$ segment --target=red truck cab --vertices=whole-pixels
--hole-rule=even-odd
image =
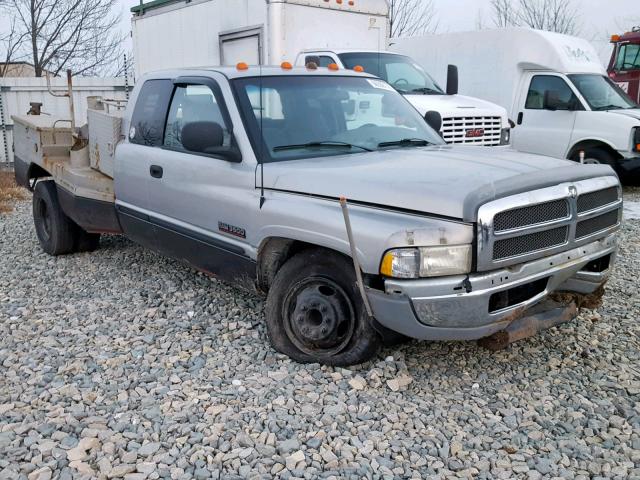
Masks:
[[[608,68],[609,77],[613,80],[636,102],[640,103],[640,27],[634,27],[631,31],[621,35],[613,35],[610,40],[614,47]]]

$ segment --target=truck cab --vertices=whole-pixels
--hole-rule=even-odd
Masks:
[[[640,103],[640,25],[622,35],[612,35],[611,42],[614,46],[611,58],[607,70],[610,78],[618,84],[620,88],[628,94],[636,103]]]
[[[364,50],[307,49],[298,54],[295,64],[301,66],[313,61],[324,68],[333,63],[340,68],[352,69],[360,66],[367,72],[377,76],[390,84],[409,101],[441,136],[448,144],[468,144],[486,146],[502,146],[510,144],[510,126],[506,110],[498,105],[479,99],[457,94],[457,80],[447,77],[447,89],[443,89],[424,69],[408,56],[386,51]],[[358,105],[358,108],[367,108],[365,103]]]

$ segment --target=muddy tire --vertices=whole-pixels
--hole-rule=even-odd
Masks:
[[[41,181],[36,184],[33,196],[33,215],[36,232],[38,239],[43,250],[50,255],[56,256],[71,253],[75,251],[76,231],[77,227],[71,219],[65,215],[60,205],[55,184],[53,181]]]
[[[270,341],[275,349],[302,363],[319,363],[336,366],[347,366],[363,363],[375,356],[381,345],[380,335],[373,329],[367,315],[357,286],[353,266],[349,259],[333,252],[318,249],[301,252],[290,259],[278,272],[269,290],[266,306],[267,329]]]

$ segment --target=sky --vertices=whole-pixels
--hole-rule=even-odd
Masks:
[[[639,0],[573,0],[580,11],[580,16],[578,20],[581,26],[581,36],[593,41],[599,50],[604,50],[601,55],[607,55],[607,38],[613,33],[618,33],[623,28],[627,28],[633,20],[636,24],[640,24],[640,9]],[[480,18],[486,29],[492,27],[490,4],[490,0],[433,0],[437,14],[439,27],[438,31],[442,33],[476,29]],[[138,0],[120,0],[122,11],[122,27],[125,32],[130,32],[130,7],[140,4]],[[237,0],[225,0],[232,2]]]

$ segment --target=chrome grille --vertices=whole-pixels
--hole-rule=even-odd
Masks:
[[[444,140],[450,144],[471,144],[485,146],[493,146],[500,145],[501,135],[501,116],[493,117],[477,116],[475,117],[449,117],[443,119],[442,132]],[[468,136],[469,131],[483,129],[482,135],[476,137]]]
[[[618,179],[614,175],[568,183],[561,183],[555,186],[527,192],[495,200],[481,206],[478,211],[477,266],[479,272],[525,262],[584,245],[604,237],[619,228],[622,204]]]
[[[578,213],[581,213],[593,210],[616,202],[619,198],[619,190],[617,186],[580,195],[577,201]]]
[[[576,238],[580,239],[607,229],[618,224],[619,218],[619,210],[615,210],[586,220],[581,221],[577,224],[576,231]]]
[[[569,230],[569,226],[564,226],[553,229],[505,239],[494,242],[493,259],[498,260],[519,256],[523,254],[545,250],[549,248],[565,244],[567,241]]]
[[[514,209],[498,213],[494,218],[494,231],[499,232],[545,223],[569,217],[570,213],[568,200],[564,199],[560,199],[535,205]]]

